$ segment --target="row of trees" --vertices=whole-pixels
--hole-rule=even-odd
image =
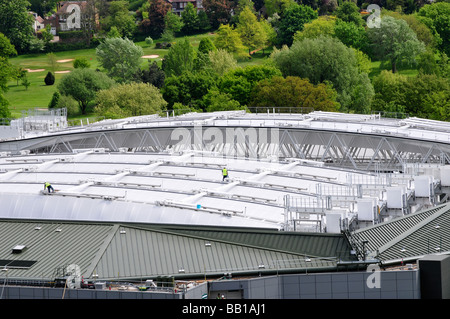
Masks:
[[[205,111],[275,106],[295,107],[315,105],[313,109],[363,113],[375,111],[403,112],[435,118],[444,113],[449,104],[448,75],[448,21],[441,17],[448,16],[449,4],[445,2],[428,4],[412,15],[383,10],[378,26],[369,28],[356,3],[346,1],[335,8],[314,10],[314,4],[302,5],[292,1],[264,1],[267,18],[258,14],[256,8],[258,2],[241,0],[234,7],[236,15],[225,15],[220,6],[208,7],[213,1],[204,1],[206,16],[221,22],[213,38],[205,37],[196,50],[187,39],[179,41],[170,48],[160,67],[152,62],[146,70],[139,69],[142,50],[127,38],[117,22],[111,23],[109,33],[116,33],[115,37],[106,38],[97,48],[98,59],[105,72],[79,71],[66,76],[58,86],[59,94],[77,99],[81,112],[86,112],[89,105],[96,101],[100,91],[120,86],[123,90],[136,83],[154,87],[163,100],[158,99],[161,108]],[[142,13],[141,28],[146,18],[152,28],[158,25],[160,34],[168,32],[196,33],[199,25],[199,14],[190,8],[180,17],[173,14],[168,7],[158,0],[142,3],[138,11]],[[277,47],[263,65],[240,68],[236,59],[247,58],[256,50],[273,46]],[[384,72],[370,79],[372,60],[389,61],[391,68],[390,77]],[[397,69],[410,64],[420,69],[419,75],[405,78],[397,74]],[[64,86],[70,83],[88,83],[87,88],[94,94],[88,94],[79,87],[69,92]],[[117,107],[106,111],[98,106],[97,111],[112,117],[123,116]],[[428,89],[419,93],[413,90],[417,84]],[[102,85],[95,84],[91,77],[99,77]],[[86,80],[74,76],[83,72]],[[118,7],[124,8],[122,1],[115,1]],[[114,21],[119,14],[112,14],[109,20]],[[167,9],[164,15],[156,14]],[[77,98],[77,91],[84,99]]]

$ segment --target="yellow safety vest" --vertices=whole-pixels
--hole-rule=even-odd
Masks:
[[[51,186],[51,184],[47,182],[45,183],[45,187]]]
[[[223,176],[229,175],[227,173],[227,169],[223,169],[222,172],[223,172]]]

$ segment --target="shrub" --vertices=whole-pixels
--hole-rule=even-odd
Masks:
[[[48,72],[44,80],[45,84],[48,85],[53,85],[55,82],[55,77],[52,72]]]

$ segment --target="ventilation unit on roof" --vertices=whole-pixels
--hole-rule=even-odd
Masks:
[[[14,254],[18,254],[23,252],[26,248],[26,246],[24,245],[16,245],[16,246],[12,248],[12,253]]]

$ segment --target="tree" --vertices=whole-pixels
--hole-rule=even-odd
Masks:
[[[51,26],[50,24],[46,24],[44,29],[40,32],[40,34],[45,45],[46,45],[55,38],[51,32]]]
[[[220,78],[217,85],[220,91],[226,93],[230,94],[232,98],[240,103],[240,105],[249,105],[251,92],[257,83],[265,79],[269,79],[275,76],[281,76],[281,71],[272,66],[260,65],[251,65],[243,68],[236,68],[229,71]]]
[[[369,49],[369,42],[365,28],[356,24],[352,22],[347,22],[337,18],[335,25],[334,30],[335,37],[339,39],[343,43],[348,46],[362,51],[367,53]]]
[[[418,40],[424,42],[425,46],[433,48],[437,48],[437,41],[433,34],[431,30],[425,23],[421,21],[421,17],[416,14],[403,14],[386,10],[383,10],[382,13],[383,16],[387,15],[397,19],[401,19],[407,22],[409,26],[416,34]]]
[[[335,36],[335,29],[336,19],[331,16],[319,16],[318,18],[313,20],[310,22],[305,24],[302,31],[297,31],[294,35],[294,41],[303,39],[308,38],[316,38],[320,36],[327,36],[331,37]]]
[[[44,77],[44,81],[47,86],[52,85],[55,83],[55,77],[53,73],[52,72],[48,72],[45,78]]]
[[[9,102],[3,96],[1,92],[0,93],[0,118],[7,119],[12,117],[11,113],[9,109]]]
[[[196,55],[195,50],[189,41],[188,38],[184,38],[172,46],[170,48],[163,62],[163,69],[168,77],[174,75],[178,76],[185,72],[191,72],[194,67],[194,62]]]
[[[19,54],[22,54],[28,51],[31,42],[34,37],[32,25],[33,25],[33,17],[28,12],[28,1],[24,0],[0,0],[0,32],[6,36]]]
[[[26,75],[24,78],[23,76],[21,83],[25,88],[25,90],[28,90],[28,88],[31,84],[31,83]]]
[[[94,100],[96,95],[96,92],[102,89],[107,89],[113,86],[115,82],[105,74],[101,72],[86,68],[76,69],[72,72],[64,76],[59,82],[57,87],[61,95],[68,95],[75,99],[79,104],[82,114],[86,114],[87,108],[90,102]]]
[[[97,114],[110,118],[121,118],[133,116],[138,116],[152,114],[158,114],[166,107],[167,103],[163,98],[159,90],[153,85],[146,83],[131,83],[127,84],[121,84],[108,89],[100,90],[97,94],[97,104],[94,110]]]
[[[217,49],[219,50],[210,51],[208,55],[209,56],[210,66],[213,71],[219,76],[221,76],[227,72],[233,69],[237,68],[238,64],[237,65],[237,61],[232,54],[222,49]]]
[[[6,58],[15,55],[17,55],[17,52],[15,48],[11,43],[9,39],[2,33],[0,33],[0,57],[4,57]]]
[[[202,4],[205,12],[209,19],[210,24],[212,29],[216,29],[222,24],[227,25],[231,19],[234,6],[232,0],[203,0]]]
[[[195,33],[198,32],[199,26],[199,22],[196,10],[191,2],[188,2],[188,3],[181,14],[181,19],[183,23],[183,26],[182,30],[185,35],[190,35]]]
[[[79,58],[75,58],[73,62],[73,66],[75,69],[78,68],[89,68],[90,66],[90,64],[87,58],[85,57],[77,57]]]
[[[60,91],[55,91],[52,96],[52,98],[50,102],[49,103],[48,108],[50,109],[52,108],[56,108],[58,105],[59,100],[61,96],[62,95],[58,92]]]
[[[216,38],[215,36],[214,43],[217,49],[223,49],[231,53],[242,55],[247,49],[243,44],[240,36],[238,32],[234,29],[228,25],[221,25],[216,33]]]
[[[383,70],[379,75],[375,76],[372,82],[373,84],[375,95],[372,102],[372,111],[377,112],[391,112],[404,113],[406,110],[407,88],[408,84],[407,77],[402,75],[385,70]]]
[[[267,14],[269,17],[277,13],[278,14],[280,15],[288,8],[296,3],[294,0],[264,0],[264,4],[266,9]]]
[[[372,49],[376,57],[384,60],[388,59],[391,63],[393,73],[397,72],[397,64],[400,62],[405,62],[411,65],[415,60],[416,56],[425,50],[424,44],[418,40],[416,35],[404,20],[395,19],[391,17],[387,16],[381,19],[380,26],[379,28],[369,28],[367,32],[372,45]]]
[[[181,31],[184,25],[184,24],[181,18],[171,10],[169,10],[165,16],[164,18],[165,26],[165,30],[168,30],[174,34]]]
[[[143,51],[141,47],[136,45],[130,40],[126,38],[125,39],[119,38],[106,38],[96,49],[96,53],[100,66],[104,68],[109,76],[119,82],[126,82],[131,81],[139,68],[141,63],[141,58],[143,55]]]
[[[208,17],[205,11],[204,10],[200,10],[202,11],[198,12],[198,18],[199,22],[198,23],[200,32],[205,32],[210,30],[211,29],[211,25]]]
[[[275,76],[270,79],[265,79],[257,83],[251,94],[251,99],[250,106],[257,107],[269,107],[304,108],[311,108],[317,111],[328,111],[332,112],[338,110],[339,105],[336,101],[337,95],[336,91],[329,85],[322,83],[314,85],[307,79],[291,76],[284,78],[280,76]]]
[[[171,9],[171,4],[164,0],[152,0],[145,13],[149,17],[142,20],[139,26],[141,30],[145,34],[149,34],[156,38],[160,36],[165,28],[165,20],[164,18]]]
[[[294,34],[298,31],[302,31],[305,24],[310,22],[318,17],[318,13],[310,7],[303,5],[294,4],[284,11],[279,24],[279,39],[281,44],[285,44],[289,46],[293,43],[293,38]]]
[[[261,23],[258,21],[256,16],[248,6],[245,6],[239,15],[239,21],[236,30],[240,34],[243,44],[248,48],[250,56],[251,49],[258,49],[262,47],[266,44],[267,40],[267,35],[265,30]]]
[[[335,12],[337,18],[345,22],[349,22],[353,23],[357,26],[363,26],[365,22],[362,18],[358,7],[354,2],[350,1],[345,1],[339,6]]]
[[[209,37],[204,37],[202,38],[201,39],[198,47],[198,51],[203,53],[205,54],[209,54],[210,51],[215,51],[216,49],[215,45],[214,44]]]
[[[435,2],[437,3],[428,4],[422,7],[417,14],[419,19],[420,20],[427,25],[434,34],[438,44],[438,48],[449,56],[450,56],[450,2]]]
[[[8,60],[9,56],[17,54],[16,50],[7,37],[0,32],[0,117],[7,118],[11,117],[11,114],[9,110],[9,103],[3,96],[3,92],[8,92],[8,83],[10,79],[16,78],[17,80],[26,77],[26,71],[20,68],[12,66]]]
[[[133,16],[129,14],[128,7],[128,1],[115,0],[115,1],[110,2],[109,8],[109,14],[103,21],[103,27],[105,31],[109,31],[114,26],[120,34],[121,37],[131,38],[135,32],[136,28],[135,20]]]
[[[360,113],[366,113],[370,111],[370,105],[373,94],[373,88],[366,72],[361,72],[353,49],[349,48],[337,39],[328,37],[320,37],[313,39],[305,39],[294,42],[290,48],[286,47],[280,50],[275,50],[271,56],[275,64],[281,71],[284,76],[296,76],[309,79],[311,83],[316,85],[320,83],[330,83],[338,94],[337,102],[340,103],[342,111],[352,111]]]
[[[163,87],[164,85],[165,78],[165,74],[163,70],[159,67],[155,61],[152,62],[151,63],[149,59],[149,69],[147,70],[139,70],[138,73],[138,81],[142,81],[144,83],[150,84],[158,88],[159,89]]]
[[[193,73],[187,71],[178,76],[171,76],[166,78],[164,87],[161,90],[163,97],[168,103],[169,109],[176,103],[180,103],[189,108],[205,110],[203,103],[203,96],[208,93],[209,90],[216,86],[217,79],[216,76],[206,72],[197,72]]]
[[[205,107],[207,112],[225,111],[238,110],[243,109],[237,101],[233,100],[231,95],[223,92],[218,91],[217,88],[212,88],[207,94],[203,96],[203,103]]]

